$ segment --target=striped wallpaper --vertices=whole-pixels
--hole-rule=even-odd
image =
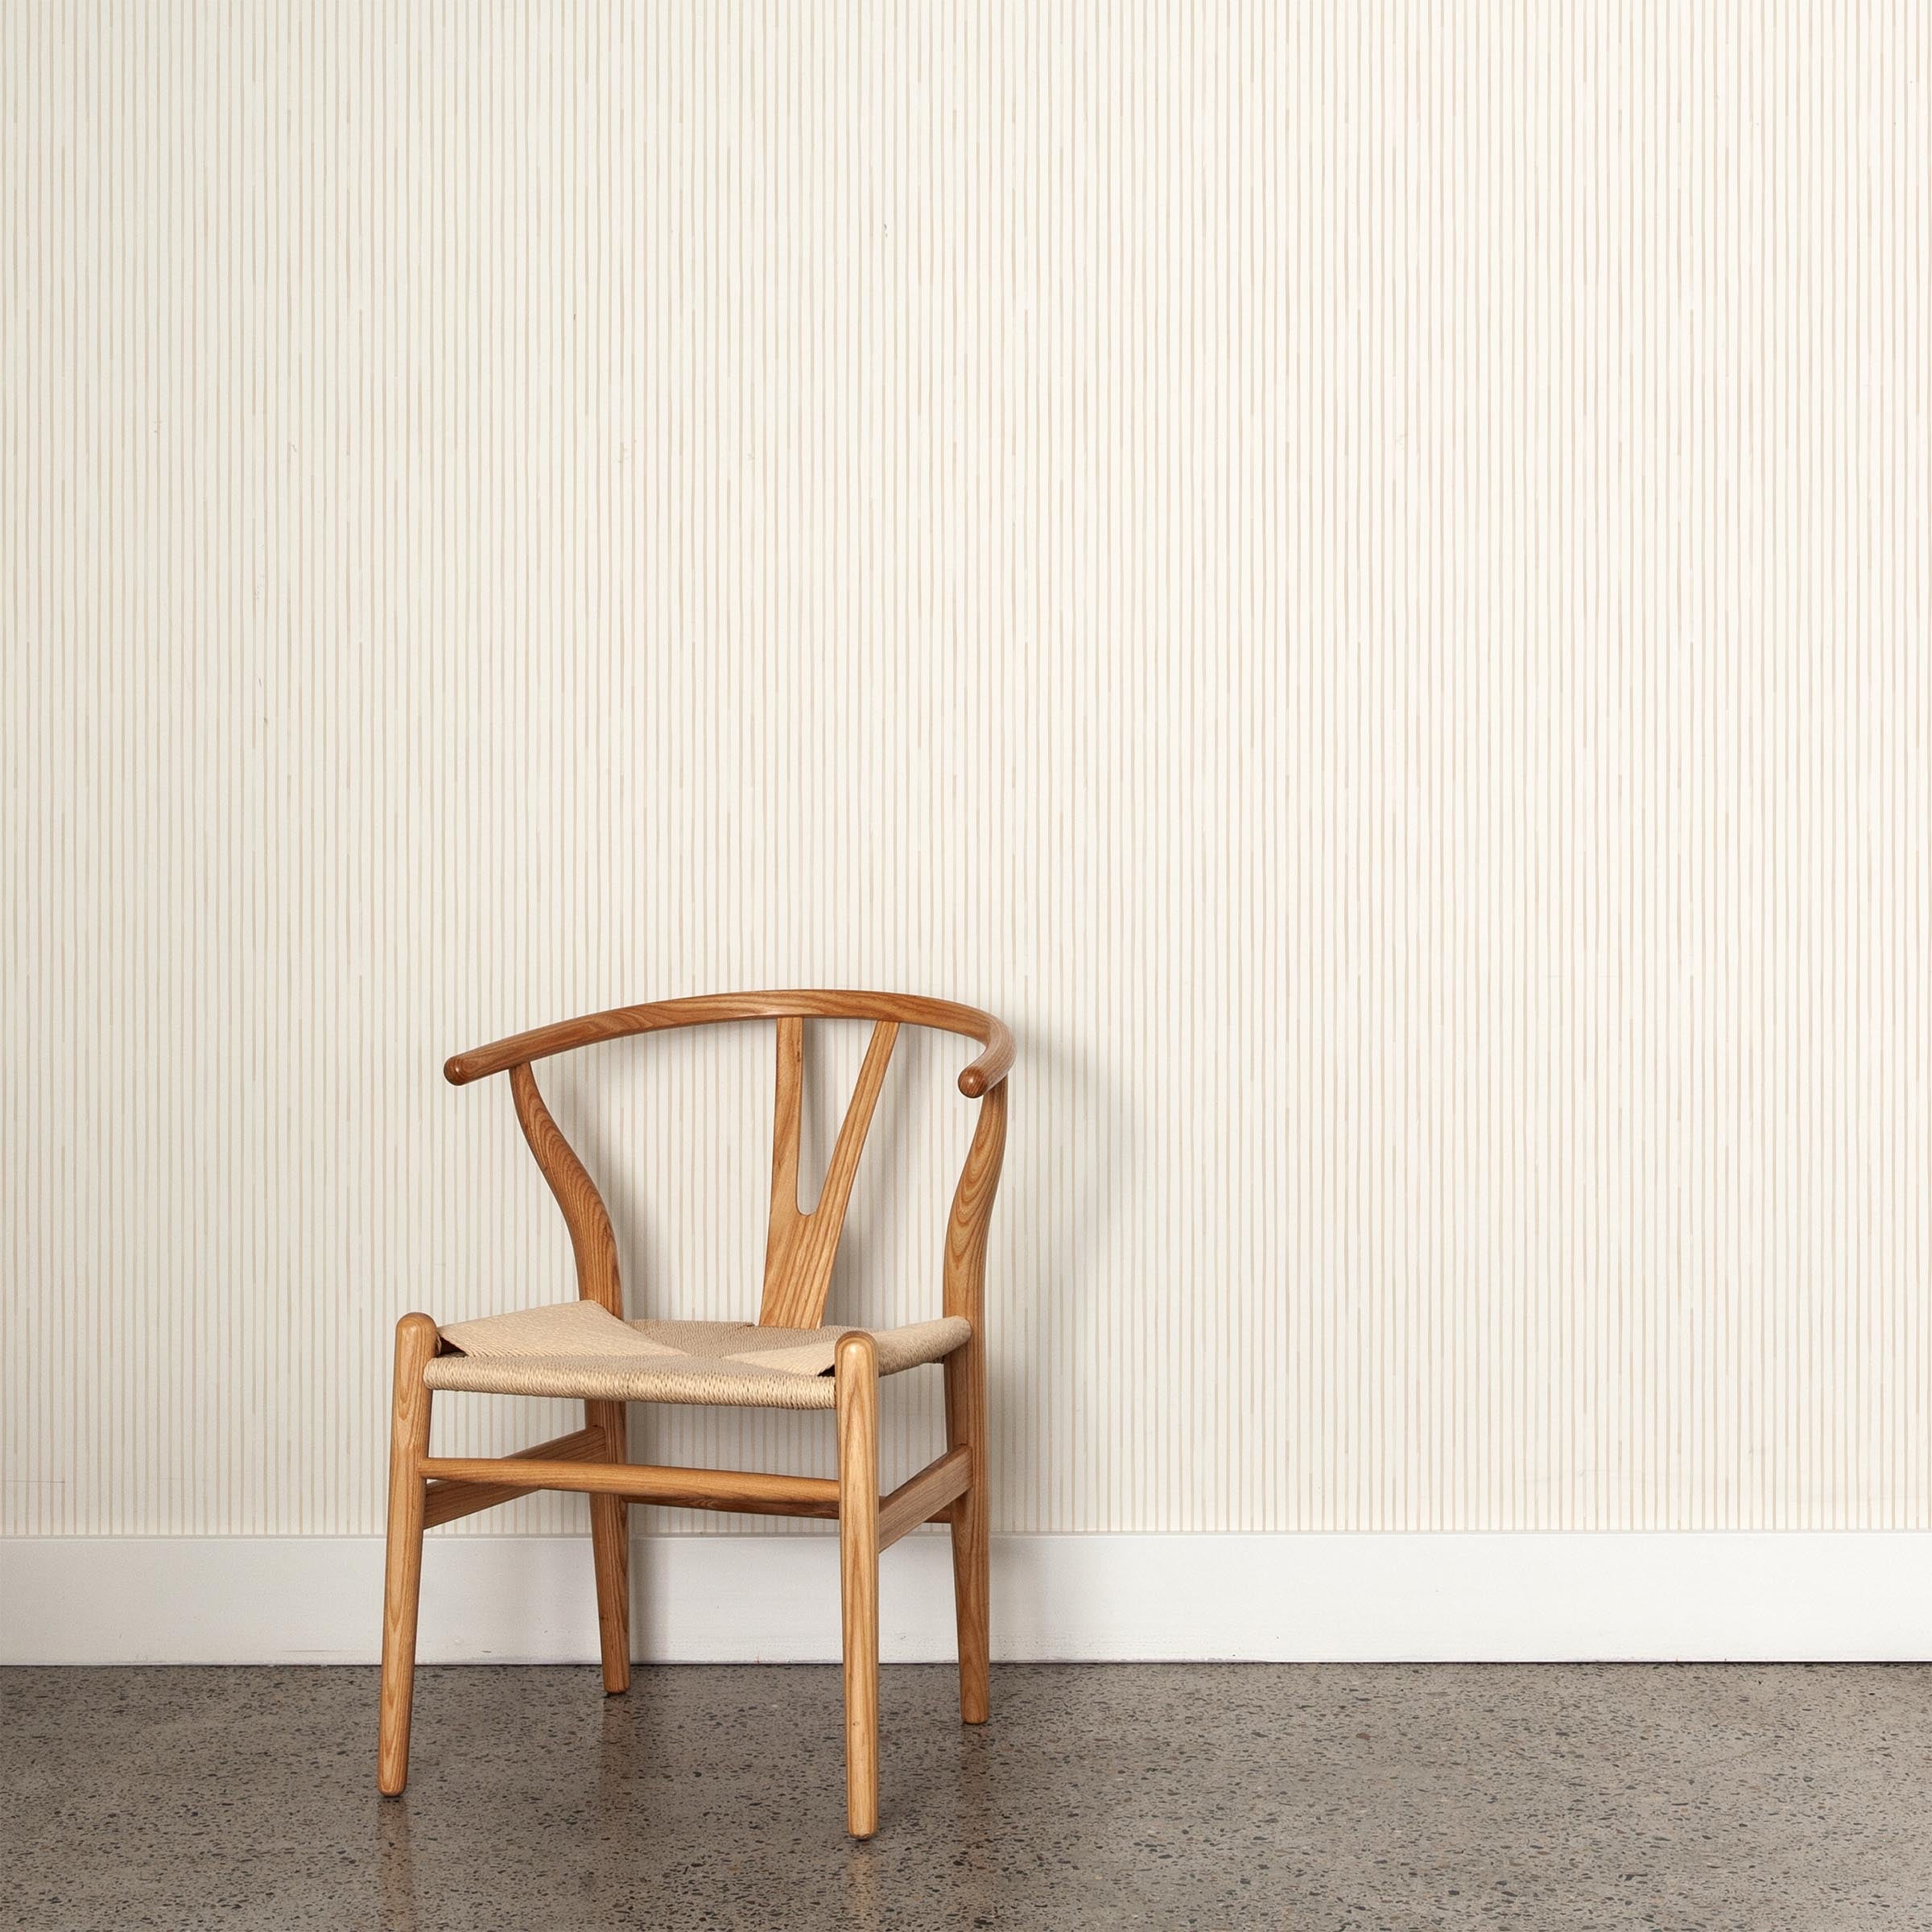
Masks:
[[[8,1104],[0,1484],[12,1534],[364,1533],[378,1526],[390,1327],[407,1308],[464,1318],[569,1293],[569,1252],[502,1087],[446,1088],[444,1055],[541,1020],[617,1001],[762,984],[874,984],[987,1004],[1020,1034],[1012,1144],[990,1267],[998,1526],[1012,1531],[1932,1526],[1932,9],[1897,4],[729,5],[0,5],[0,540]],[[774,1049],[766,1030],[605,1048],[546,1084],[613,1202],[635,1312],[755,1312]],[[935,1311],[942,1207],[972,1123],[943,1042],[902,1051],[860,1183],[832,1313],[878,1322]],[[826,1419],[661,1413],[638,1430],[650,1454],[828,1468]],[[570,1426],[559,1405],[446,1402],[439,1442],[503,1449]],[[889,1396],[889,1476],[937,1428],[931,1389]],[[455,1532],[577,1521],[554,1499]],[[821,1063],[848,1080],[861,1042],[825,1028]]]

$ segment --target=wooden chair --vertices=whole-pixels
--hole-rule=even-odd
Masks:
[[[398,1794],[406,1783],[423,1530],[541,1488],[588,1493],[605,1691],[621,1694],[630,1680],[627,1506],[632,1502],[836,1519],[840,1533],[848,1831],[863,1839],[877,1827],[877,1565],[880,1551],[923,1522],[946,1521],[952,1527],[962,1720],[983,1724],[988,1716],[989,1561],[983,1281],[988,1228],[1002,1159],[1013,1038],[989,1013],[941,1000],[850,991],[775,991],[691,997],[609,1010],[528,1032],[449,1059],[444,1074],[456,1085],[506,1071],[522,1132],[568,1225],[578,1269],[578,1302],[444,1327],[420,1312],[404,1315],[396,1327],[378,1751],[379,1789]],[[770,1217],[762,1305],[757,1324],[625,1321],[614,1237],[603,1199],[545,1106],[531,1070],[535,1061],[592,1043],[688,1026],[769,1018],[777,1021],[777,1084]],[[984,1048],[957,1081],[980,1110],[945,1230],[942,1319],[876,1335],[822,1326],[833,1260],[863,1143],[902,1023],[971,1037]],[[625,1402],[638,1400],[833,1409],[837,1418],[837,1480],[635,1464],[628,1460]],[[432,1394],[439,1389],[519,1393],[584,1400],[584,1428],[505,1459],[440,1459],[428,1454]],[[815,1208],[803,1213],[796,1198],[806,1018],[872,1019],[873,1034]],[[943,1364],[947,1451],[887,1496],[878,1493],[878,1376],[934,1360]]]

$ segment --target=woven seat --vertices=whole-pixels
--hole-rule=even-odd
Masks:
[[[424,1366],[423,1382],[434,1389],[581,1399],[827,1410],[835,1406],[834,1358],[838,1339],[855,1331],[836,1324],[799,1329],[726,1322],[622,1320],[596,1303],[579,1300],[443,1327],[440,1332],[446,1350]],[[939,1361],[971,1340],[971,1323],[952,1316],[873,1333],[878,1373],[886,1375]]]

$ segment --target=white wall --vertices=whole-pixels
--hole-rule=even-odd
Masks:
[[[499,1089],[448,1090],[443,1056],[526,1024],[616,1001],[758,984],[877,983],[988,1004],[1020,1033],[1013,1136],[991,1270],[1002,1531],[1932,1528],[1932,13],[1900,4],[1392,6],[58,6],[0,0],[0,676],[5,678],[7,1146],[0,1485],[14,1535],[353,1535],[377,1528],[390,1325],[411,1307],[456,1319],[568,1292],[568,1249]],[[749,1315],[756,1301],[770,1046],[754,1035],[621,1048],[556,1077],[557,1107],[608,1181],[638,1307]],[[935,1307],[939,1201],[970,1125],[951,1048],[909,1058],[885,1108],[833,1312],[880,1320]],[[655,1422],[654,1451],[824,1464],[825,1429],[698,1416]],[[493,1401],[440,1439],[503,1447],[566,1425]],[[933,1421],[927,1394],[898,1400],[898,1464]],[[470,1528],[568,1526],[560,1500]]]

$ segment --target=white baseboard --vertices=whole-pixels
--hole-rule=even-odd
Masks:
[[[1513,1661],[1602,1660],[1921,1660],[1932,1658],[1932,1535],[1908,1533],[1012,1536],[994,1538],[993,1649],[999,1660]],[[0,1663],[368,1663],[377,1658],[383,1554],[378,1538],[19,1539],[0,1543]],[[839,1627],[836,1542],[828,1536],[640,1537],[634,1555],[635,1651],[646,1660],[816,1662],[836,1657]],[[588,1538],[432,1537],[427,1553],[419,1645],[426,1662],[588,1662],[597,1654]],[[882,1653],[887,1661],[948,1660],[954,1653],[948,1549],[943,1534],[910,1537],[882,1559]]]

